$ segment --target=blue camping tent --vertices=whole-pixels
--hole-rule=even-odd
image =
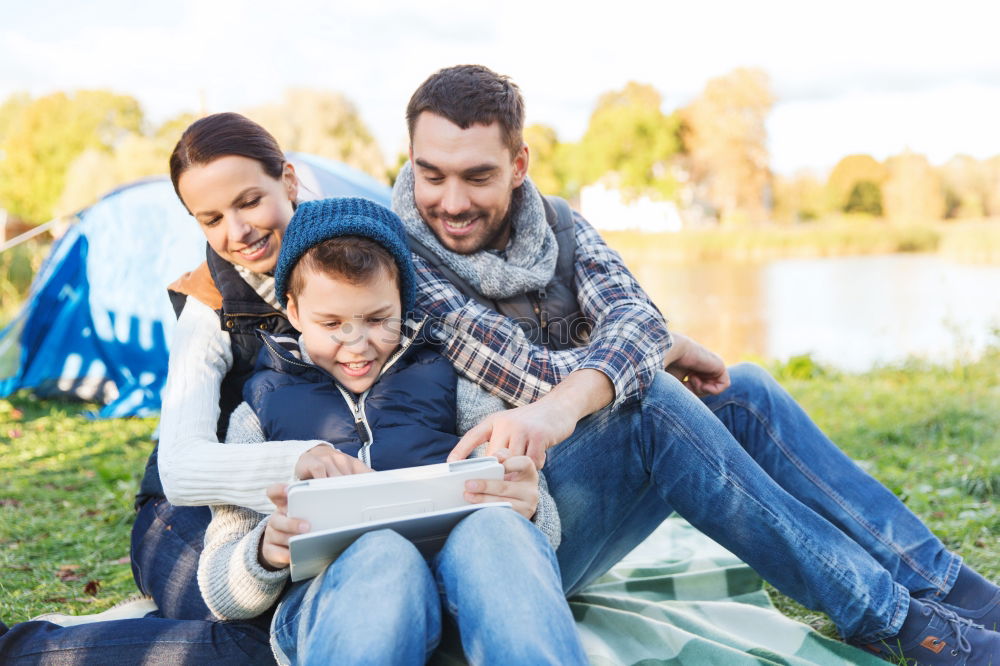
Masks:
[[[184,272],[192,269],[204,260],[205,238],[178,200],[167,177],[153,177],[118,188],[78,214],[66,233],[56,242],[34,280],[28,300],[22,310],[0,334],[0,398],[27,387],[44,396],[67,396],[104,403],[98,416],[115,417],[152,414],[159,410],[161,392],[166,381],[168,345],[175,317],[165,287]],[[390,188],[367,175],[335,161],[300,153],[289,153],[302,185],[301,197],[362,196],[389,206]]]

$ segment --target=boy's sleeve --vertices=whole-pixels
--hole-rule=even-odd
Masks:
[[[263,443],[267,441],[259,420],[256,414],[247,402],[242,402],[231,414],[225,439],[225,443]]]
[[[549,491],[547,481],[543,472],[539,470],[539,480],[538,484],[539,498],[535,514],[531,520],[536,526],[547,538],[554,550],[558,549],[561,542],[561,521],[556,503]]]
[[[288,568],[272,571],[265,569],[258,560],[258,551],[268,518],[250,509],[229,505],[212,506],[212,519],[206,531],[204,548],[200,557],[197,578],[202,597],[213,615],[222,620],[245,620],[261,615],[276,603],[283,590],[289,574]]]
[[[507,405],[498,397],[491,394],[472,381],[459,376],[457,380],[456,394],[457,432],[460,436],[477,425],[490,415],[507,409]]]

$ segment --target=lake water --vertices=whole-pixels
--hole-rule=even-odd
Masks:
[[[933,255],[897,255],[775,261],[761,265],[712,263],[684,266],[659,264],[646,253],[632,257],[625,255],[625,261],[669,320],[672,329],[686,333],[722,355],[729,363],[749,358],[786,360],[791,356],[808,353],[816,360],[847,370],[862,371],[876,364],[896,363],[912,355],[934,360],[971,359],[996,338],[993,331],[1000,326],[1000,266],[956,263]]]

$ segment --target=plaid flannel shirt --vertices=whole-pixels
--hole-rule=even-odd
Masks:
[[[441,353],[452,362],[459,373],[516,407],[536,401],[575,369],[595,369],[606,375],[615,387],[614,407],[642,398],[656,371],[663,368],[664,354],[672,345],[665,320],[625,266],[617,252],[611,249],[583,217],[574,212],[576,241],[575,276],[578,305],[593,327],[588,346],[556,351],[530,343],[516,322],[466,297],[435,269],[419,256],[413,255],[418,278],[417,315],[431,317],[431,333],[442,346]]]

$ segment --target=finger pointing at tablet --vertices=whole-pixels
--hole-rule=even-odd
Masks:
[[[342,452],[327,444],[320,444],[303,453],[297,461],[294,469],[296,478],[301,480],[317,478],[324,478],[369,472],[373,471],[359,460]]]

